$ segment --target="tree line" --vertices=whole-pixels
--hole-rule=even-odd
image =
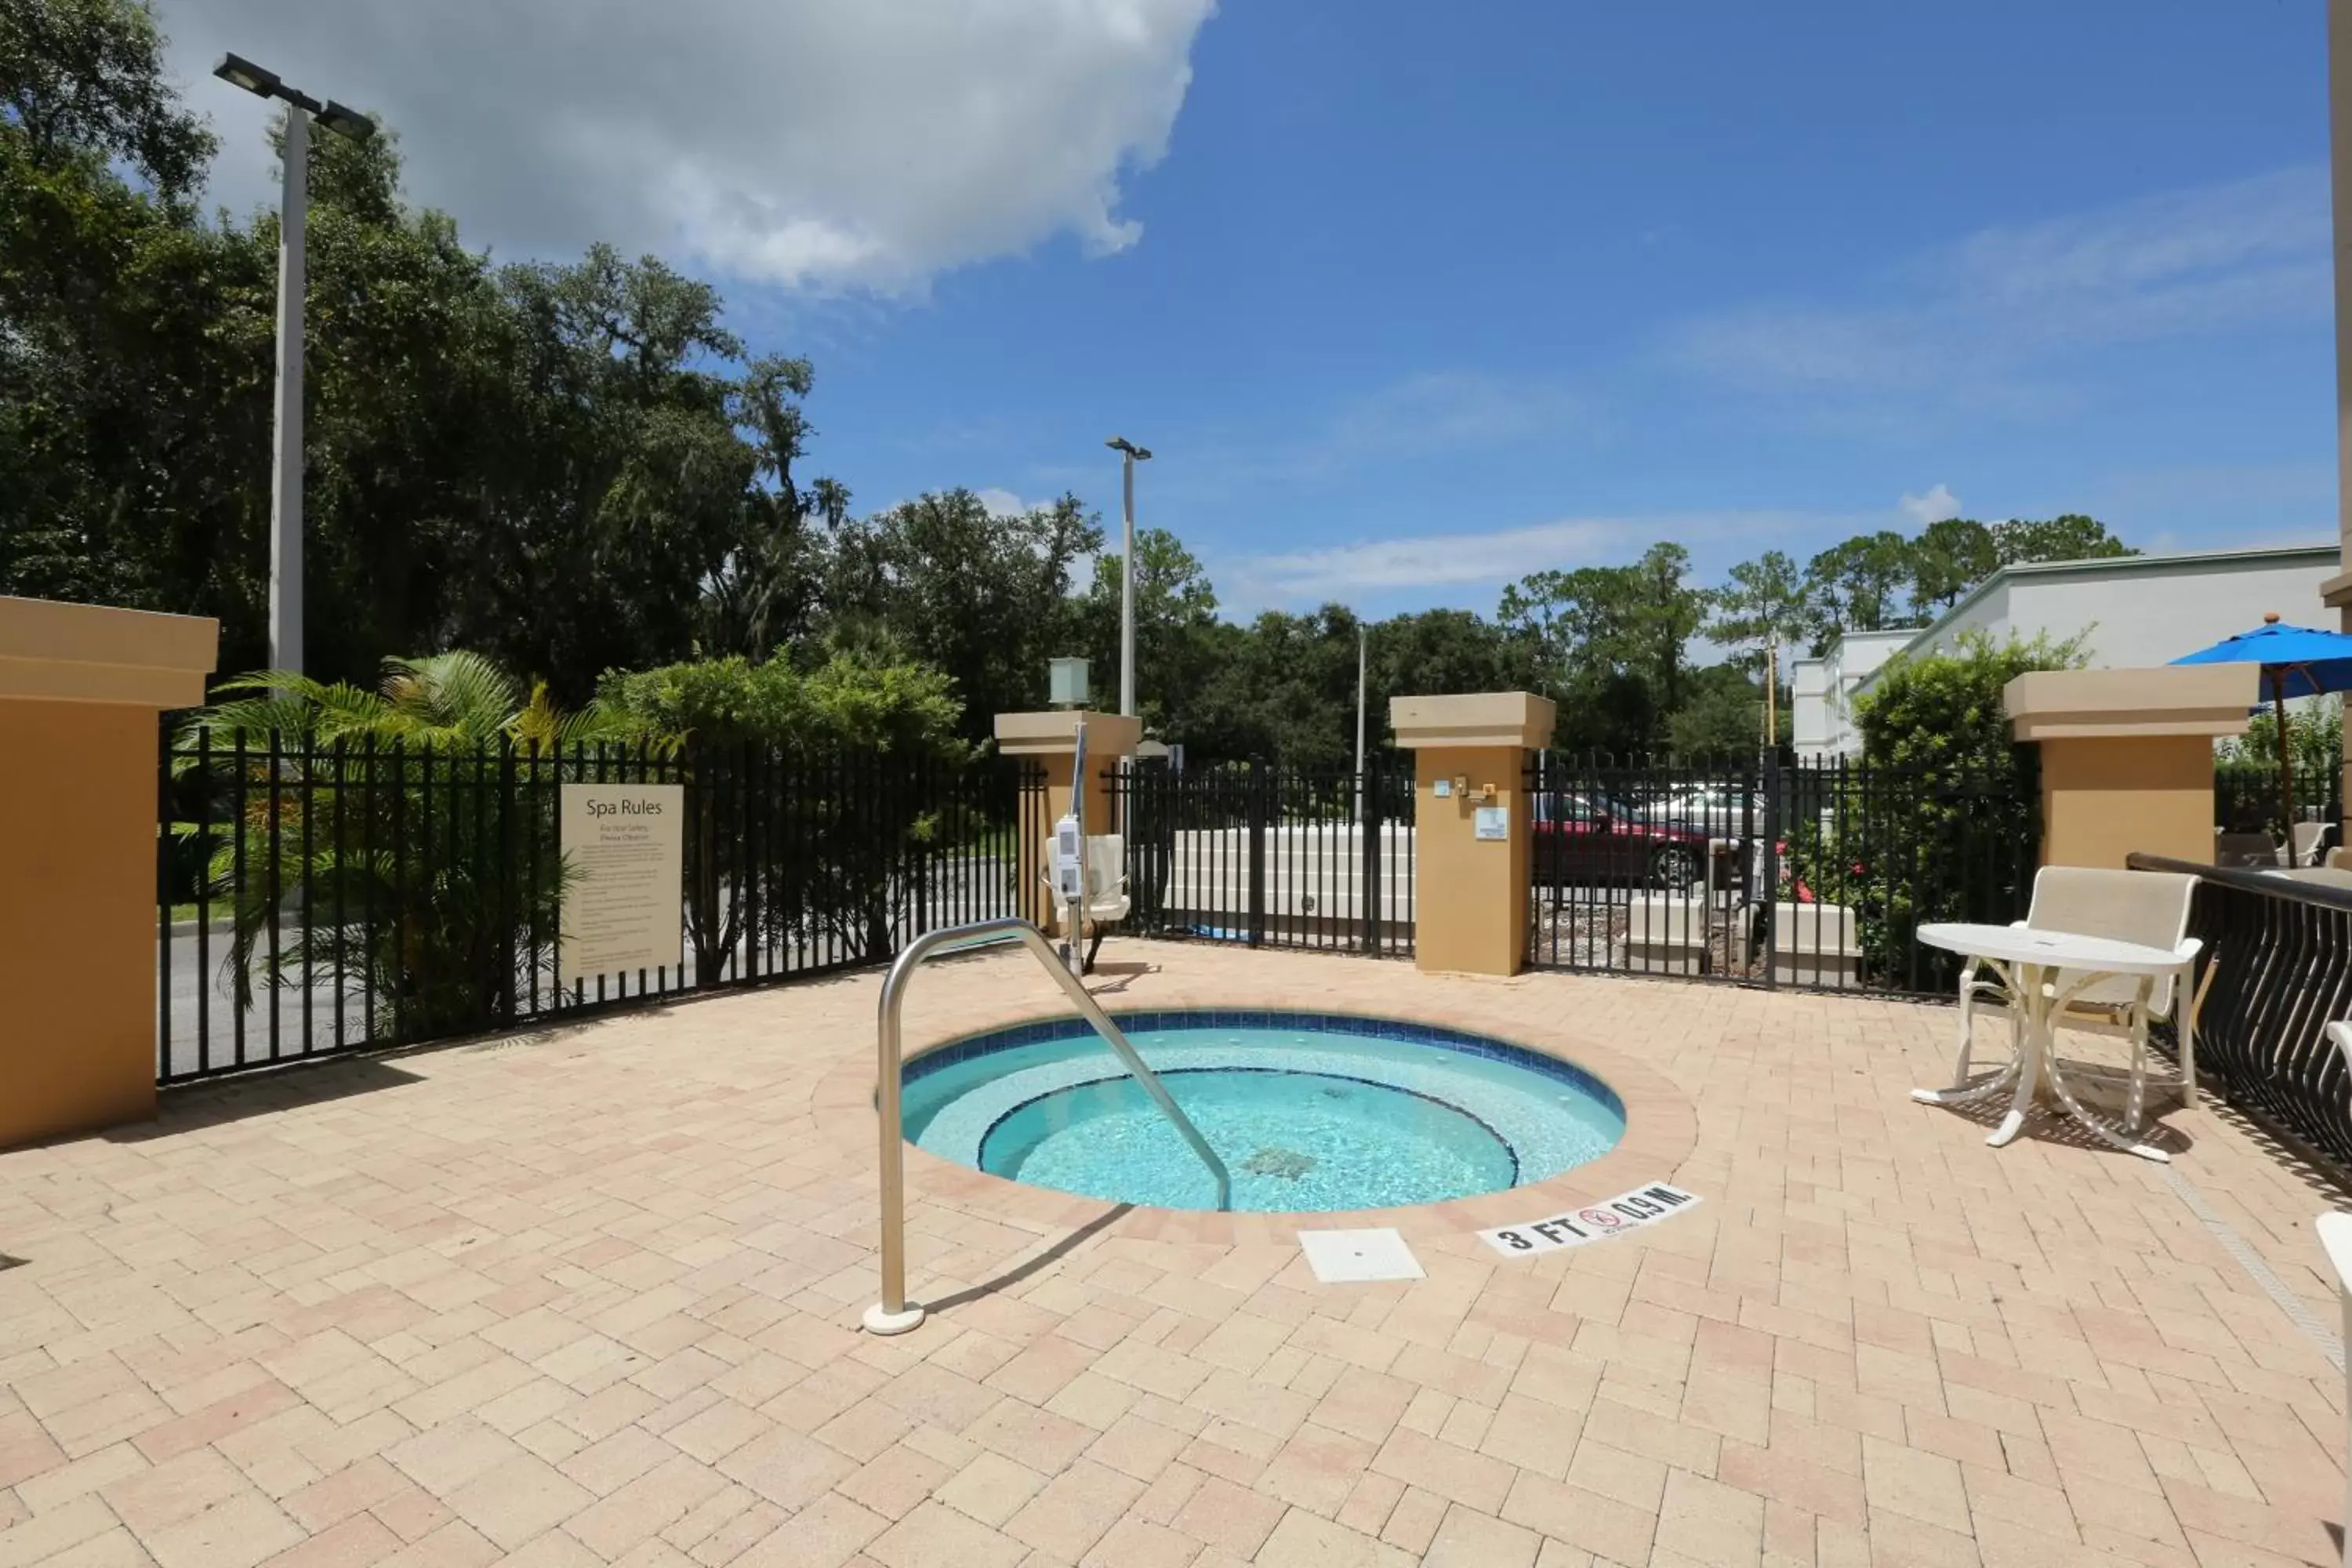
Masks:
[[[1360,632],[1364,644],[1371,743],[1384,740],[1389,697],[1426,692],[1529,689],[1552,697],[1561,708],[1554,745],[1574,751],[1694,755],[1751,752],[1763,742],[1765,652],[1817,652],[1843,632],[1925,624],[2004,564],[2134,553],[2092,517],[2071,513],[2052,520],[1938,521],[1911,537],[1889,530],[1859,536],[1817,552],[1801,567],[1777,550],[1733,567],[1719,585],[1696,584],[1686,548],[1661,541],[1631,563],[1532,572],[1505,590],[1492,617],[1456,608],[1427,611],[1367,623],[1336,603],[1305,615],[1270,610],[1240,626],[1220,619],[1213,588],[1200,564],[1170,533],[1146,529],[1138,535],[1139,704],[1151,728],[1209,756],[1278,755],[1312,766],[1347,766],[1352,756]],[[1101,555],[1090,591],[1074,603],[1076,643],[1102,668],[1116,668],[1118,559]],[[1779,710],[1786,741],[1786,687]]]
[[[951,679],[965,739],[983,738],[996,711],[1040,705],[1048,657],[1087,653],[1102,694],[1116,689],[1119,563],[1075,496],[1005,517],[959,488],[860,516],[845,486],[808,473],[814,367],[802,356],[755,353],[726,326],[719,290],[663,263],[596,245],[577,260],[500,264],[463,242],[452,217],[403,200],[397,136],[387,127],[367,142],[311,139],[306,496],[308,675],[372,688],[385,660],[466,648],[576,708],[619,673],[698,660],[788,661],[795,671],[921,667]],[[225,673],[265,666],[277,216],[204,208],[215,136],[163,77],[157,20],[140,0],[0,0],[0,592],[218,616]],[[1864,534],[1797,563],[1771,551],[1702,587],[1682,546],[1661,542],[1631,564],[1524,574],[1488,616],[1449,608],[1360,624],[1345,605],[1226,621],[1202,564],[1165,531],[1139,538],[1139,692],[1148,723],[1197,754],[1344,767],[1352,754],[1359,631],[1366,645],[1373,744],[1384,741],[1389,695],[1528,688],[1561,701],[1560,746],[1627,752],[1740,750],[1759,741],[1764,652],[1933,615],[2002,563],[2125,552],[2096,521],[2073,516]]]

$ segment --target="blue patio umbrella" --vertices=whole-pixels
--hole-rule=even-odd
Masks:
[[[2258,663],[2276,713],[2279,756],[2281,760],[2284,821],[2291,826],[2294,820],[2292,762],[2284,707],[2286,699],[2352,690],[2352,635],[2282,624],[2276,612],[2265,615],[2263,626],[2170,661],[2176,665]]]

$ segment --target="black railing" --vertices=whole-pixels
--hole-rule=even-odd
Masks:
[[[1140,935],[1224,941],[1262,946],[1395,955],[1413,952],[1413,779],[1410,759],[1385,760],[1363,774],[1286,768],[1262,763],[1173,768],[1158,761],[1139,762],[1112,778],[1112,798],[1125,835],[1130,911],[1123,928]]]
[[[1531,963],[1553,967],[1825,989],[1949,994],[1959,960],[1915,940],[1917,925],[1933,921],[2008,921],[2026,913],[2037,851],[2039,805],[2030,769],[1999,778],[1843,761],[1632,765],[1548,757],[1530,770]]]
[[[693,748],[671,755],[646,746],[581,746],[553,753],[509,743],[425,746],[395,741],[215,742],[202,735],[167,749],[159,803],[169,828],[159,839],[158,1079],[169,1082],[357,1048],[413,1044],[725,985],[745,985],[883,961],[921,931],[1012,912],[1016,776],[1007,763],[949,764],[923,755],[860,753],[806,759],[762,746]],[[565,784],[672,784],[683,786],[682,927],[676,963],[590,977],[565,974],[562,892],[573,870],[561,842],[560,805]]]
[[[2209,966],[2211,981],[2197,1020],[2196,1061],[2200,1089],[2217,1089],[2231,1102],[2274,1123],[2345,1169],[2352,1169],[2352,1080],[2326,1031],[2328,1024],[2352,1016],[2352,889],[2275,872],[2224,868],[2135,853],[2127,862],[2135,869],[2190,873],[2200,878],[2191,906],[2190,934],[2203,942],[2196,983],[2202,984]],[[2159,1044],[2173,1046],[2170,1028],[2158,1028]]]

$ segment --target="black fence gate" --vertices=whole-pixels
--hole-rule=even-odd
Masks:
[[[749,985],[882,961],[926,930],[1012,913],[1019,793],[1013,766],[999,759],[965,766],[906,753],[801,757],[761,745],[698,748],[674,754],[612,744],[549,752],[506,743],[457,746],[356,741],[215,744],[203,736],[168,746],[160,786],[159,895],[158,1079],[170,1082],[352,1049],[448,1037],[724,986]],[[682,939],[677,964],[563,983],[562,789],[577,782],[683,785]]]
[[[1948,994],[1959,960],[1915,940],[1917,926],[1933,921],[2007,921],[2025,915],[2039,847],[2038,790],[2029,771],[1997,778],[1839,761],[1649,765],[1544,758],[1530,772],[1531,963],[1553,967],[1826,989]]]
[[[1113,777],[1112,795],[1124,835],[1130,911],[1121,929],[1141,935],[1229,942],[1258,946],[1391,955],[1413,952],[1414,794],[1411,759],[1384,759],[1365,772],[1301,770],[1262,763],[1198,765],[1178,770],[1160,761],[1139,761]]]

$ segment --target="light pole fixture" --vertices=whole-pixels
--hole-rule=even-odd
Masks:
[[[272,668],[299,673],[303,668],[302,520],[305,247],[309,124],[314,116],[325,128],[355,142],[365,142],[377,129],[368,116],[330,99],[323,103],[286,84],[278,74],[230,52],[215,66],[215,76],[255,95],[288,104],[283,149],[273,464],[269,621],[269,656]]]
[[[1122,454],[1123,489],[1123,538],[1121,602],[1120,681],[1120,713],[1128,718],[1137,716],[1135,620],[1136,552],[1134,491],[1135,463],[1149,460],[1152,455],[1149,448],[1139,447],[1122,437],[1112,437],[1105,444]]]
[[[1054,707],[1064,709],[1084,709],[1089,698],[1089,661],[1085,658],[1066,657],[1048,659],[1049,700]]]

